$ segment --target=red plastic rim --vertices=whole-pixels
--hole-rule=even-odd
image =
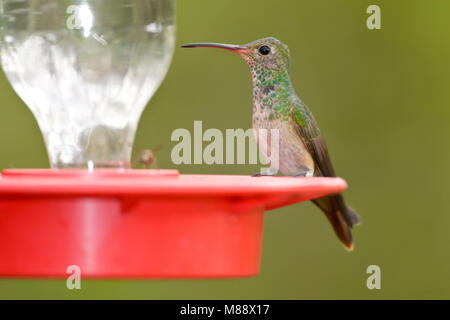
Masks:
[[[347,186],[346,182],[340,178],[330,178],[260,177],[225,175],[179,175],[177,170],[124,170],[100,169],[90,173],[84,169],[54,170],[34,169],[5,170],[0,177],[0,194],[43,195],[69,194],[74,195],[106,195],[110,194],[135,195],[159,195],[163,194],[172,195],[232,195],[239,196],[268,195],[288,197],[299,195],[303,198],[311,196],[316,197],[326,194],[342,192]]]
[[[141,178],[177,176],[179,175],[178,170],[156,169],[147,170],[143,169],[97,169],[90,171],[87,169],[6,169],[2,171],[2,177],[22,177],[26,178],[35,177],[47,178],[51,177],[56,178],[92,178],[101,177],[108,178],[106,177],[121,178]]]

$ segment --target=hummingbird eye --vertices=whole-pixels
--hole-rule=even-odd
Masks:
[[[261,46],[258,50],[260,54],[265,55],[269,54],[271,51],[270,47],[269,47],[265,45]]]

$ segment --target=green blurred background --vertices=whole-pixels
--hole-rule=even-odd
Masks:
[[[313,1],[261,0],[232,1],[189,0],[177,2],[177,47],[171,68],[164,82],[144,113],[137,133],[136,144],[142,147],[163,146],[157,155],[159,167],[177,169],[184,173],[233,174],[254,174],[259,166],[227,165],[220,166],[192,165],[174,166],[170,159],[172,131],[177,128],[193,128],[193,120],[203,120],[203,128],[249,128],[251,124],[251,83],[249,69],[238,56],[225,51],[204,49],[188,50],[178,48],[183,43],[205,41],[232,43],[244,43],[267,36],[275,36],[289,45],[292,55],[291,75],[297,91],[316,116],[328,144],[338,174],[347,180],[349,187],[345,194],[348,201],[361,215],[364,224],[354,230],[355,252],[347,253],[336,238],[322,213],[310,203],[304,203],[266,213],[261,274],[249,279],[227,280],[152,281],[82,281],[82,290],[67,290],[65,280],[0,280],[0,298],[73,298],[206,299],[226,298],[245,299],[310,299],[450,298],[450,207],[449,203],[450,117],[450,1],[398,1],[328,0]],[[0,168],[49,167],[46,152],[40,132],[32,115],[0,73]],[[381,6],[382,30],[366,29],[366,9],[371,3]],[[381,266],[381,290],[368,290],[366,268],[373,264]]]

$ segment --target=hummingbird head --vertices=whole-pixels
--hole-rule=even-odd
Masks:
[[[270,37],[257,40],[244,45],[236,45],[213,43],[195,43],[183,45],[182,48],[203,47],[207,47],[223,49],[238,53],[247,63],[252,68],[261,68],[272,70],[282,70],[289,71],[290,57],[289,48],[279,40]]]

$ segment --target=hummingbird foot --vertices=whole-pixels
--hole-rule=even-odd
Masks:
[[[300,170],[294,175],[292,176],[297,177],[310,177],[314,176],[314,168],[310,168],[306,166],[301,166]]]
[[[307,174],[309,173],[306,172],[302,173],[294,175],[294,177],[306,177],[309,175]]]
[[[252,176],[252,177],[256,177],[267,176],[274,176],[277,174],[267,173],[263,174],[261,173],[257,173],[253,175]]]

